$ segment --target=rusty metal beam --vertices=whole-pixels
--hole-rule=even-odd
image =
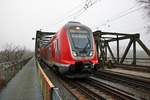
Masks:
[[[136,42],[134,38],[133,43],[133,63],[131,64],[136,65]]]
[[[119,39],[118,38],[119,38],[117,34],[117,62],[119,63]]]
[[[97,33],[101,33],[101,35],[116,35],[125,36],[130,35],[128,36],[132,35],[131,36],[134,34],[121,33],[110,32],[106,32],[96,31]]]
[[[123,56],[122,57],[120,63],[122,64],[129,50],[131,46],[133,41],[131,40],[130,40],[126,49]]]
[[[134,38],[139,38],[139,34],[131,34],[133,35],[128,35],[120,37],[119,36],[117,40],[117,38],[113,38],[105,41],[110,42],[111,42],[119,40],[129,39]]]
[[[115,63],[116,61],[114,55],[108,43],[107,46],[112,58],[114,61]]]
[[[147,54],[150,58],[150,51],[144,44],[140,39],[136,39],[136,40],[139,44],[144,50]]]
[[[105,60],[107,60],[107,44],[109,43],[105,42],[104,44],[105,52]]]

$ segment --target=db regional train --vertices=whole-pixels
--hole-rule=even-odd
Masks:
[[[84,25],[78,22],[69,22],[63,26],[55,35],[50,38],[48,43],[47,46],[43,47],[41,47],[39,51],[40,53],[40,58],[50,66],[61,74],[68,77],[73,78],[83,78],[88,77],[96,71],[95,65],[98,64],[98,60],[97,56],[96,47],[92,31],[91,30],[91,29]]]

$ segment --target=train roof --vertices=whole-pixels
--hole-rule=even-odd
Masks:
[[[65,28],[69,29],[71,27],[78,26],[88,30],[90,31],[92,30],[88,27],[79,22],[73,21],[69,21],[69,22],[65,24]]]

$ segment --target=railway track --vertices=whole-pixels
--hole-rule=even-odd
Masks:
[[[96,77],[104,79],[111,81],[115,81],[125,84],[127,84],[134,87],[143,89],[147,91],[150,91],[150,79],[148,78],[139,77],[132,75],[124,74],[116,72],[108,71],[100,71],[94,75],[96,76]]]
[[[136,66],[125,64],[114,64],[113,67],[121,68],[129,70],[137,71],[144,72],[150,72],[150,66],[149,65],[143,66],[145,65],[136,65]]]
[[[87,83],[95,87],[100,90],[102,90],[106,92],[110,95],[116,98],[115,100],[135,100],[139,99],[135,97],[131,94],[125,91],[110,85],[105,82],[103,82],[97,78],[93,77],[90,77],[87,81],[86,79],[86,83]]]
[[[65,82],[71,86],[72,87],[74,88],[72,89],[77,89],[78,92],[80,92],[80,94],[85,95],[86,99],[81,99],[84,100],[106,100],[106,98],[102,97],[99,92],[100,91],[94,88],[96,87],[91,86],[88,84],[83,81],[85,80],[80,81],[82,80],[66,80],[65,78]],[[68,90],[71,92],[73,91]],[[78,98],[80,98],[79,95]]]
[[[66,78],[62,77],[58,74],[55,74],[50,68],[49,71],[46,69],[49,67],[45,68],[44,69],[46,74],[49,76],[49,77],[51,80],[53,75],[56,79],[57,77],[58,83],[61,83],[72,95],[73,96],[77,99],[75,100],[110,100],[111,97],[111,99],[111,100],[115,100],[117,99],[112,96],[112,95],[110,96],[110,93],[109,95],[100,91],[101,90],[97,89],[98,88],[88,83],[86,83],[86,80],[88,79],[73,79],[75,80],[71,79],[73,80]],[[58,88],[63,91],[61,88],[62,88],[62,86]],[[43,66],[47,66],[48,65],[42,64]],[[48,74],[52,73],[50,74],[52,75],[48,75]],[[54,78],[52,81],[55,80]],[[47,72],[50,72],[50,73],[49,73]]]
[[[74,100],[142,100],[140,99],[139,99],[132,94],[127,92],[127,91],[122,90],[104,82],[100,81],[100,79],[95,77],[91,77],[86,79],[70,79],[62,77],[58,74],[56,74],[52,71],[51,72],[50,69],[49,70],[48,72],[47,70],[46,72],[47,74],[51,74],[49,72],[53,73],[53,75],[49,75],[47,75],[51,77],[50,79],[56,80],[57,78],[58,82],[58,84],[64,85],[63,86],[63,87],[67,89],[72,95],[72,96],[77,99]],[[63,93],[64,90],[63,89],[61,90],[62,86],[60,87],[59,88],[62,92],[60,93]],[[53,78],[50,76],[54,76],[54,75],[54,74],[55,74],[55,77],[56,79],[53,79],[54,77]],[[71,96],[70,98],[72,98]]]
[[[60,76],[57,72],[57,75],[50,67],[49,70],[47,69],[48,67],[49,66],[44,63],[42,63],[43,68],[45,72],[49,78],[50,79],[54,79],[52,80],[55,86],[60,88],[59,89],[61,92],[61,96],[65,95],[65,98],[66,96],[66,94],[63,88],[67,89],[71,95],[70,94],[69,100],[74,100],[74,99],[71,98],[75,98],[75,100],[94,100],[98,100],[99,97],[100,99],[101,100],[106,100],[104,99],[103,98],[99,96],[100,97],[96,96],[99,94],[93,94],[95,93],[85,88],[82,87],[84,86],[78,85],[76,84],[81,84],[76,81],[78,80],[72,80],[67,78],[61,77],[61,74]],[[64,100],[68,99],[68,97],[66,98]],[[60,84],[61,82],[61,86]],[[58,85],[59,83],[59,86]]]
[[[79,80],[75,81],[71,81],[69,84],[71,83],[71,85],[78,89],[80,91],[84,94],[91,100],[137,100],[139,99],[133,96],[133,95],[129,93],[124,91],[112,86],[100,81],[98,78],[90,77],[90,78],[80,81]]]

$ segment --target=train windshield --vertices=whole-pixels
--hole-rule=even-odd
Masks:
[[[92,38],[90,32],[89,32],[85,30],[77,30],[79,31],[75,30],[70,30],[69,34],[70,32],[70,40],[72,47],[72,49],[76,51],[77,50],[82,51],[86,51],[90,49],[91,51],[92,47],[92,40],[91,42]]]
[[[86,34],[82,33],[71,33],[71,37],[73,45],[74,45],[74,49],[84,49],[85,48],[86,49],[91,47],[90,39],[89,35],[85,33]]]

